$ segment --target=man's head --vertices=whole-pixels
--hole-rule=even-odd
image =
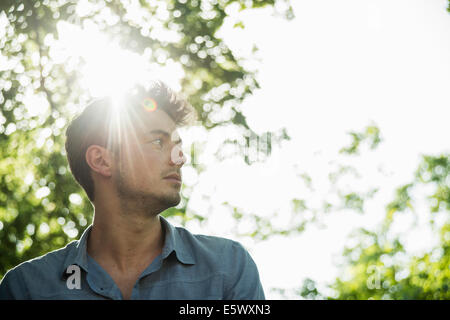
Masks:
[[[143,205],[152,205],[161,211],[176,205],[180,202],[179,192],[181,183],[165,178],[173,174],[181,176],[180,170],[186,159],[181,150],[181,141],[176,128],[191,123],[195,118],[194,110],[186,101],[180,98],[169,88],[161,82],[156,82],[148,89],[136,88],[125,95],[121,101],[115,101],[111,98],[100,99],[89,104],[80,115],[69,124],[66,134],[66,148],[69,164],[74,177],[83,188],[92,202],[111,191],[120,198],[137,202]]]

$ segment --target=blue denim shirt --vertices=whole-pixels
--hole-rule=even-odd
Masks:
[[[141,274],[132,291],[131,299],[184,299],[188,300],[211,299],[250,299],[254,300],[265,299],[257,268],[252,258],[239,242],[219,237],[192,234],[184,228],[172,226],[166,219],[160,217],[165,233],[165,240],[162,252]],[[79,240],[73,241],[63,248],[25,262],[8,271],[0,283],[0,299],[123,299],[120,290],[108,273],[91,257],[87,253],[87,240],[92,226],[89,226]]]

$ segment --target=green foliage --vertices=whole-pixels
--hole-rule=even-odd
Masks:
[[[423,161],[416,172],[417,179],[422,183],[428,183],[436,185],[436,191],[428,197],[433,203],[431,209],[432,212],[437,212],[440,210],[450,210],[450,203],[448,200],[450,197],[450,185],[449,181],[450,171],[450,162],[447,156],[442,155],[438,157],[426,156],[423,157]]]
[[[423,155],[412,181],[396,188],[393,200],[386,204],[384,219],[376,231],[361,229],[354,231],[350,238],[354,244],[345,248],[343,253],[344,261],[341,266],[341,274],[328,288],[333,294],[325,294],[319,291],[313,279],[305,279],[301,287],[294,293],[306,299],[450,299],[450,253],[449,249],[450,235],[450,154]],[[393,231],[394,219],[400,215],[410,215],[415,222],[406,233],[414,233],[418,217],[416,205],[419,199],[413,197],[415,190],[426,190],[423,200],[430,206],[426,212],[431,230],[440,237],[438,243],[428,252],[418,255],[411,254],[404,246],[402,235]],[[341,149],[340,154],[359,155],[362,143],[368,142],[371,151],[382,141],[379,130],[372,125],[367,127],[361,132],[349,132],[353,139],[350,145]],[[349,208],[364,215],[364,200],[370,198],[379,188],[375,188],[366,193],[356,192],[344,193],[338,191],[342,204],[341,208]],[[343,175],[350,174],[358,179],[361,175],[354,167],[342,164],[327,176],[332,184],[336,184]],[[334,211],[340,208],[329,204],[327,211]],[[301,202],[294,200],[298,207]]]
[[[365,131],[360,133],[356,132],[352,132],[348,133],[352,136],[352,143],[347,147],[342,148],[339,153],[348,154],[354,154],[354,155],[358,154],[360,145],[364,142],[368,143],[371,150],[375,149],[382,140],[379,129],[376,125],[370,125],[365,128]]]
[[[450,177],[449,173],[450,155],[427,156],[423,156],[414,181],[401,187],[397,188],[394,200],[387,205],[385,220],[377,232],[361,229],[353,234],[356,245],[345,249],[344,254],[346,261],[342,267],[342,274],[330,287],[336,294],[327,299],[450,299],[450,223],[449,215],[450,193],[448,192]],[[439,243],[431,251],[419,256],[410,255],[404,247],[400,237],[391,231],[393,219],[398,214],[412,214],[414,208],[411,199],[411,192],[413,188],[417,188],[421,185],[431,185],[433,190],[426,198],[432,199],[429,211],[430,217],[440,212],[446,218],[437,225],[430,218],[431,226],[439,236]],[[321,294],[313,291],[301,295],[310,298],[312,293],[315,298]]]
[[[301,296],[306,299],[311,300],[315,300],[323,298],[316,287],[316,284],[314,280],[308,278],[306,279],[305,279],[301,288],[298,293]]]

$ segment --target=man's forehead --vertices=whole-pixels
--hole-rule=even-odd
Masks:
[[[177,127],[174,121],[163,111],[159,110],[155,110],[149,114],[145,114],[140,117],[136,119],[138,126],[139,131],[144,134],[148,135],[149,134],[164,134],[162,135],[168,134],[169,136],[174,135],[178,136]]]

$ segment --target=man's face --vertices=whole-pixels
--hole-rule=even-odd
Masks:
[[[124,200],[134,202],[138,205],[148,206],[153,209],[160,212],[170,207],[178,205],[181,199],[180,195],[181,181],[165,178],[168,176],[174,174],[181,178],[181,168],[186,160],[181,151],[181,140],[176,130],[176,125],[166,112],[158,109],[144,114],[140,119],[134,119],[140,124],[129,127],[120,144],[119,162],[116,159],[113,177],[119,197]]]

